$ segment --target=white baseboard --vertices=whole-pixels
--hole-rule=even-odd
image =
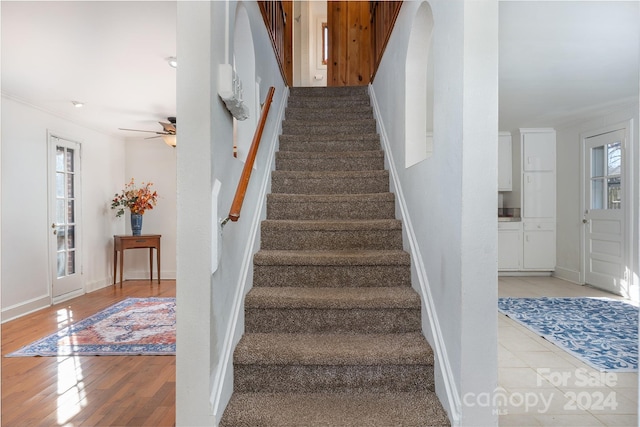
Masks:
[[[127,270],[123,275],[123,280],[149,280],[150,275],[148,270]],[[176,280],[176,271],[166,271],[162,270],[161,273],[161,280]],[[154,270],[153,275],[153,281],[157,283],[157,272],[158,271]],[[112,284],[113,278],[110,278]],[[119,281],[119,275],[117,279]]]
[[[498,276],[524,277],[528,276],[547,277],[553,276],[551,271],[510,271],[504,270],[506,271],[498,271]]]
[[[105,288],[109,286],[113,286],[113,278],[111,277],[106,277],[106,278],[99,280],[91,282],[86,283],[85,286],[85,293],[89,293]]]
[[[555,271],[552,274],[552,276],[580,285],[585,284],[580,279],[580,272],[573,270],[560,267],[556,267]]]
[[[44,296],[38,297],[25,302],[8,307],[2,310],[1,317],[1,322],[3,323],[37,311],[50,306],[51,304],[51,295],[46,295]]]
[[[395,195],[400,209],[400,213],[406,233],[411,253],[412,265],[419,283],[419,291],[426,308],[426,312],[429,322],[431,335],[433,339],[432,345],[436,359],[433,369],[439,369],[445,392],[444,396],[438,395],[449,416],[452,426],[460,425],[462,405],[447,354],[446,347],[436,314],[435,305],[430,289],[426,269],[423,262],[417,238],[414,231],[396,168],[394,163],[389,140],[381,116],[374,89],[370,83],[369,90],[374,113],[388,165],[391,181],[395,190]]]

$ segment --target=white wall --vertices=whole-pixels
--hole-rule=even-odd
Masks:
[[[251,282],[251,255],[259,243],[252,237],[265,206],[257,204],[266,189],[261,185],[269,182],[269,172],[273,166],[268,148],[280,126],[276,112],[283,102],[286,90],[257,3],[253,2],[178,2],[178,56],[181,60],[178,72],[178,115],[181,119],[177,178],[178,182],[177,301],[180,313],[177,328],[177,375],[176,394],[177,425],[212,425],[219,419],[232,391],[232,351],[243,330],[242,298]],[[232,155],[232,119],[216,92],[218,64],[226,63],[225,50],[233,46],[235,7],[245,7],[249,18],[255,51],[256,79],[260,79],[260,101],[264,102],[269,86],[277,88],[239,222],[227,224],[218,240],[218,221],[227,215],[244,164]],[[216,180],[220,183],[219,198],[212,194]],[[217,260],[217,269],[212,273],[212,259]],[[214,216],[217,209],[219,218]]]
[[[387,156],[397,175],[396,192],[408,235],[406,241],[413,254],[413,283],[423,295],[427,308],[432,310],[432,324],[426,316],[423,327],[440,360],[436,362],[436,390],[454,425],[497,425],[497,416],[485,405],[463,403],[474,402],[479,393],[490,393],[497,387],[497,224],[495,220],[498,122],[497,93],[498,10],[497,1],[434,0],[429,2],[433,11],[434,105],[433,156],[405,170],[404,163],[405,83],[397,75],[405,75],[404,64],[413,19],[421,2],[404,2],[392,35],[372,86],[390,147]]]
[[[639,133],[638,126],[639,121],[638,104],[617,108],[586,121],[556,128],[557,135],[557,264],[555,275],[577,283],[584,283],[584,274],[581,263],[581,237],[583,230],[581,200],[581,133],[600,130],[608,126],[632,120],[631,141],[628,141],[626,155],[630,157],[630,164],[633,164],[635,176],[625,184],[634,186],[632,190],[633,215],[627,223],[633,228],[624,232],[631,240],[631,253],[627,254],[627,264],[630,270],[635,273],[635,283],[634,298],[638,298],[637,277],[639,270],[638,262],[640,255],[638,243],[638,225],[640,224],[638,214],[639,171],[638,150]]]
[[[161,279],[176,279],[176,212],[177,208],[176,179],[176,155],[177,148],[170,147],[160,138],[150,140],[130,139],[126,141],[124,180],[113,192],[119,192],[130,179],[134,177],[137,186],[144,182],[153,182],[153,187],[158,193],[157,205],[151,210],[146,211],[143,217],[142,234],[161,234]],[[125,251],[124,274],[125,279],[149,279],[149,261],[148,250],[143,249]],[[129,211],[124,216],[117,220],[125,229],[127,234],[131,233]],[[155,253],[154,255],[154,281],[156,276]]]
[[[51,131],[62,137],[81,143],[82,167],[82,207],[83,235],[81,244],[83,249],[82,266],[84,287],[89,290],[102,287],[110,283],[112,272],[112,235],[124,232],[123,226],[112,218],[109,206],[116,188],[121,186],[125,168],[124,141],[115,137],[102,134],[12,99],[2,96],[2,105],[2,309],[3,321],[51,304],[51,281],[49,263],[48,242],[50,231],[47,198],[47,131]]]

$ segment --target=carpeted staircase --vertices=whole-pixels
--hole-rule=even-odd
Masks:
[[[434,392],[433,353],[421,332],[421,300],[410,284],[410,256],[402,248],[402,223],[395,219],[395,197],[389,191],[389,181],[366,87],[292,88],[272,179],[272,191],[267,200],[267,219],[261,225],[261,249],[254,257],[254,283],[245,300],[245,333],[234,352],[234,391],[220,425],[229,426],[449,426],[446,414]]]

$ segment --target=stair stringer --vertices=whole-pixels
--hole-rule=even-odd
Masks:
[[[423,302],[426,306],[426,312],[429,322],[429,329],[428,340],[434,351],[435,359],[434,367],[439,368],[446,394],[446,400],[443,405],[448,414],[452,426],[460,426],[462,405],[447,353],[429,284],[428,276],[424,264],[417,238],[414,231],[398,175],[389,141],[380,112],[373,86],[369,83],[369,92],[383,151],[385,155],[385,166],[389,172],[391,189],[395,196],[400,212],[400,218],[403,224],[403,229],[412,259],[412,269],[419,284],[418,292]]]
[[[275,167],[275,154],[278,150],[279,134],[281,133],[283,120],[289,94],[289,88],[285,86],[285,91],[275,117],[276,126],[269,142],[267,161],[269,167],[265,168],[259,179],[260,187],[256,212],[252,218],[243,217],[243,221],[250,220],[250,232],[244,252],[242,261],[240,274],[236,286],[232,305],[230,326],[227,330],[221,348],[222,357],[216,368],[212,373],[210,380],[211,386],[210,402],[216,424],[219,424],[233,391],[233,352],[244,332],[244,328],[238,325],[240,314],[244,312],[244,296],[252,287],[252,283],[248,283],[253,262],[253,255],[260,246],[260,223],[266,216],[266,196],[270,190],[271,182],[271,174]],[[222,234],[222,228],[219,224],[217,229]]]

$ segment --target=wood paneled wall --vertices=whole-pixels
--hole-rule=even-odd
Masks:
[[[328,86],[350,86],[367,85],[370,81],[372,66],[371,31],[370,26],[370,1],[328,1],[327,18],[329,30],[328,79]]]

